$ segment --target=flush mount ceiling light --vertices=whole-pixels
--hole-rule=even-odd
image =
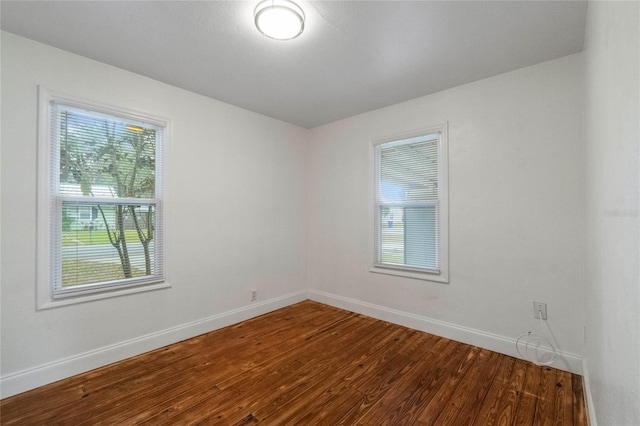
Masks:
[[[256,7],[254,13],[256,27],[265,36],[278,40],[288,40],[296,38],[303,32],[305,17],[303,10],[291,0],[262,0]]]

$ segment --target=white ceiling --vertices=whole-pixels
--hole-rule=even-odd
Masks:
[[[309,128],[505,72],[581,51],[583,46],[587,4],[582,1],[449,1],[298,1],[307,16],[305,32],[293,41],[276,41],[260,35],[253,24],[254,1],[2,1],[0,27],[4,30],[272,117]]]

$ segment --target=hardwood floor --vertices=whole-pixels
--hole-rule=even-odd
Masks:
[[[546,367],[541,367],[500,354],[313,302],[306,301],[254,319],[144,354],[5,399],[0,402],[0,424],[5,425],[89,425],[108,424],[185,425],[422,425],[587,425],[581,376]]]

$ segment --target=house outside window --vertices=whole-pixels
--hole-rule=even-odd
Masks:
[[[415,133],[373,143],[374,156],[374,265],[371,271],[414,278],[444,282],[448,282],[448,150],[446,124]]]
[[[38,244],[39,255],[38,284],[38,305],[42,308],[165,287],[163,247],[163,170],[162,151],[166,138],[167,120],[80,100],[40,89]]]

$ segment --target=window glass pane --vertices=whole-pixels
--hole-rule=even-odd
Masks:
[[[155,198],[156,141],[158,129],[147,124],[129,121],[113,116],[86,111],[62,105],[54,105],[54,130],[58,140],[60,166],[59,187],[60,195],[73,196]]]
[[[380,196],[382,202],[405,201],[425,201],[437,199],[438,195],[438,155],[437,151],[438,139],[430,139],[398,145],[392,144],[380,148]]]
[[[438,267],[438,217],[436,205],[427,207],[380,207],[380,234],[381,262],[386,263],[433,269]]]
[[[381,233],[380,237],[381,251],[381,262],[405,265],[404,240],[404,229],[403,208],[397,208],[381,207],[380,212],[381,224],[380,222]]]
[[[434,269],[438,267],[437,258],[437,214],[435,206],[422,208],[404,208],[404,240],[405,264],[409,266],[429,268]]]
[[[98,283],[130,278],[155,275],[155,205],[132,205],[98,204],[71,202],[64,202],[62,207],[61,270],[61,280],[59,288]]]

